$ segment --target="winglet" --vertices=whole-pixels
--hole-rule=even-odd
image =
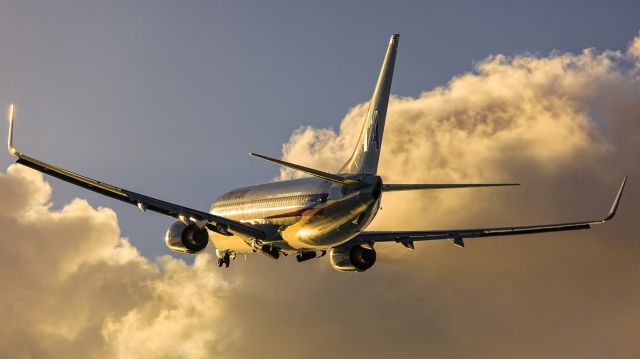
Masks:
[[[611,208],[607,217],[602,220],[602,222],[605,222],[611,220],[615,215],[621,199],[627,179],[626,175],[623,179],[622,183],[616,196]]]
[[[7,146],[8,144],[8,150],[11,155],[18,157],[18,152],[13,145],[13,126],[15,114],[15,105],[11,102],[9,109],[8,120],[9,118],[9,132]]]

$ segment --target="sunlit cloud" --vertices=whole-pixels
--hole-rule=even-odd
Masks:
[[[75,357],[108,357],[131,358],[148,356],[173,358],[178,357],[207,358],[228,346],[234,339],[233,328],[213,325],[220,319],[229,285],[212,264],[207,254],[197,258],[193,266],[167,255],[154,262],[142,257],[126,238],[121,238],[115,213],[109,208],[93,208],[84,200],[76,199],[58,211],[50,209],[51,187],[38,172],[13,164],[4,175],[0,175],[0,191],[3,195],[0,211],[2,230],[0,270],[3,274],[3,293],[0,297],[5,325],[0,330],[0,351],[3,357],[64,357],[73,351]]]
[[[578,186],[557,187],[573,178],[583,176],[597,188],[612,189],[622,176],[636,167],[618,168],[619,160],[612,163],[612,157],[630,140],[637,141],[638,126],[632,114],[638,113],[640,96],[637,48],[640,41],[638,36],[626,51],[607,51],[599,53],[589,48],[578,54],[554,53],[546,57],[523,55],[510,57],[501,55],[492,56],[477,64],[472,72],[455,77],[446,85],[423,93],[416,98],[392,97],[389,107],[379,174],[388,183],[522,182],[525,186],[520,188],[481,190],[457,190],[388,194],[383,199],[383,210],[374,223],[374,227],[416,228],[429,225],[418,213],[426,213],[435,224],[452,225],[469,218],[485,218],[506,194],[519,200],[539,198],[543,186],[551,187],[544,192],[550,199],[559,192],[574,191]],[[283,145],[283,158],[288,161],[329,170],[337,170],[350,154],[361,127],[367,104],[356,105],[346,116],[338,130],[303,127],[294,132],[288,143]],[[521,218],[527,218],[528,210],[515,204],[509,212]],[[280,179],[303,176],[290,169],[282,168]],[[537,207],[540,213],[562,212],[565,210]],[[557,206],[550,200],[547,206]]]

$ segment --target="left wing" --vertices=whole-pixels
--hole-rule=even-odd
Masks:
[[[610,220],[615,216],[627,179],[626,175],[612,205],[608,215],[603,219],[554,224],[548,224],[528,226],[503,227],[495,228],[463,229],[425,231],[380,231],[362,232],[347,243],[352,244],[372,244],[376,242],[383,242],[394,241],[402,244],[413,250],[413,242],[416,241],[450,239],[456,245],[460,247],[464,247],[464,238],[471,238],[515,235],[588,229],[595,224],[601,224]]]
[[[240,222],[201,211],[185,207],[157,199],[124,189],[99,181],[95,180],[36,159],[17,151],[13,145],[13,127],[15,111],[14,105],[11,103],[9,115],[9,125],[8,152],[19,159],[15,162],[73,184],[109,197],[137,206],[145,212],[146,209],[183,220],[190,220],[197,223],[202,223],[211,230],[224,234],[228,234],[230,230],[248,237],[261,240],[265,238],[265,233],[259,229]]]

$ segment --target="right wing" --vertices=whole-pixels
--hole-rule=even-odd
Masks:
[[[265,233],[261,230],[243,223],[230,219],[160,200],[95,180],[36,159],[17,151],[13,145],[13,127],[15,111],[14,105],[11,103],[9,115],[9,125],[8,152],[19,159],[15,162],[73,184],[109,197],[137,206],[143,211],[147,209],[182,220],[190,220],[196,222],[205,222],[208,229],[227,235],[230,231],[260,240],[265,239]]]
[[[528,226],[501,227],[495,228],[461,229],[421,231],[377,231],[363,232],[358,235],[348,242],[348,245],[361,244],[372,244],[376,242],[383,242],[394,241],[402,244],[409,248],[413,249],[413,242],[416,241],[449,239],[456,245],[462,247],[464,246],[463,238],[471,238],[501,236],[517,235],[538,233],[588,229],[593,225],[605,223],[610,220],[615,216],[627,179],[625,176],[608,214],[605,218],[601,219],[557,224],[548,224]]]

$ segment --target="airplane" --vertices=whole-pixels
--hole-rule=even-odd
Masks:
[[[294,253],[298,262],[303,262],[329,254],[330,263],[335,270],[346,272],[363,272],[372,267],[376,261],[375,244],[381,242],[396,242],[413,251],[416,241],[448,240],[457,247],[464,247],[464,239],[588,229],[593,225],[607,222],[615,216],[627,180],[625,176],[607,216],[602,219],[565,223],[491,228],[409,231],[366,231],[367,226],[373,221],[379,209],[383,192],[507,186],[519,185],[514,183],[464,184],[388,184],[377,174],[391,85],[400,34],[394,34],[390,38],[369,106],[357,144],[351,156],[337,173],[331,173],[255,153],[250,155],[305,173],[311,177],[272,182],[234,189],[220,196],[212,206],[210,212],[193,209],[151,197],[89,178],[31,157],[16,150],[13,144],[14,105],[10,104],[8,148],[9,153],[17,158],[17,163],[89,190],[137,206],[142,212],[153,211],[178,219],[166,230],[165,243],[169,249],[176,252],[193,255],[203,252],[209,242],[213,242],[219,266],[229,267],[230,261],[239,254],[260,253],[274,259]]]

